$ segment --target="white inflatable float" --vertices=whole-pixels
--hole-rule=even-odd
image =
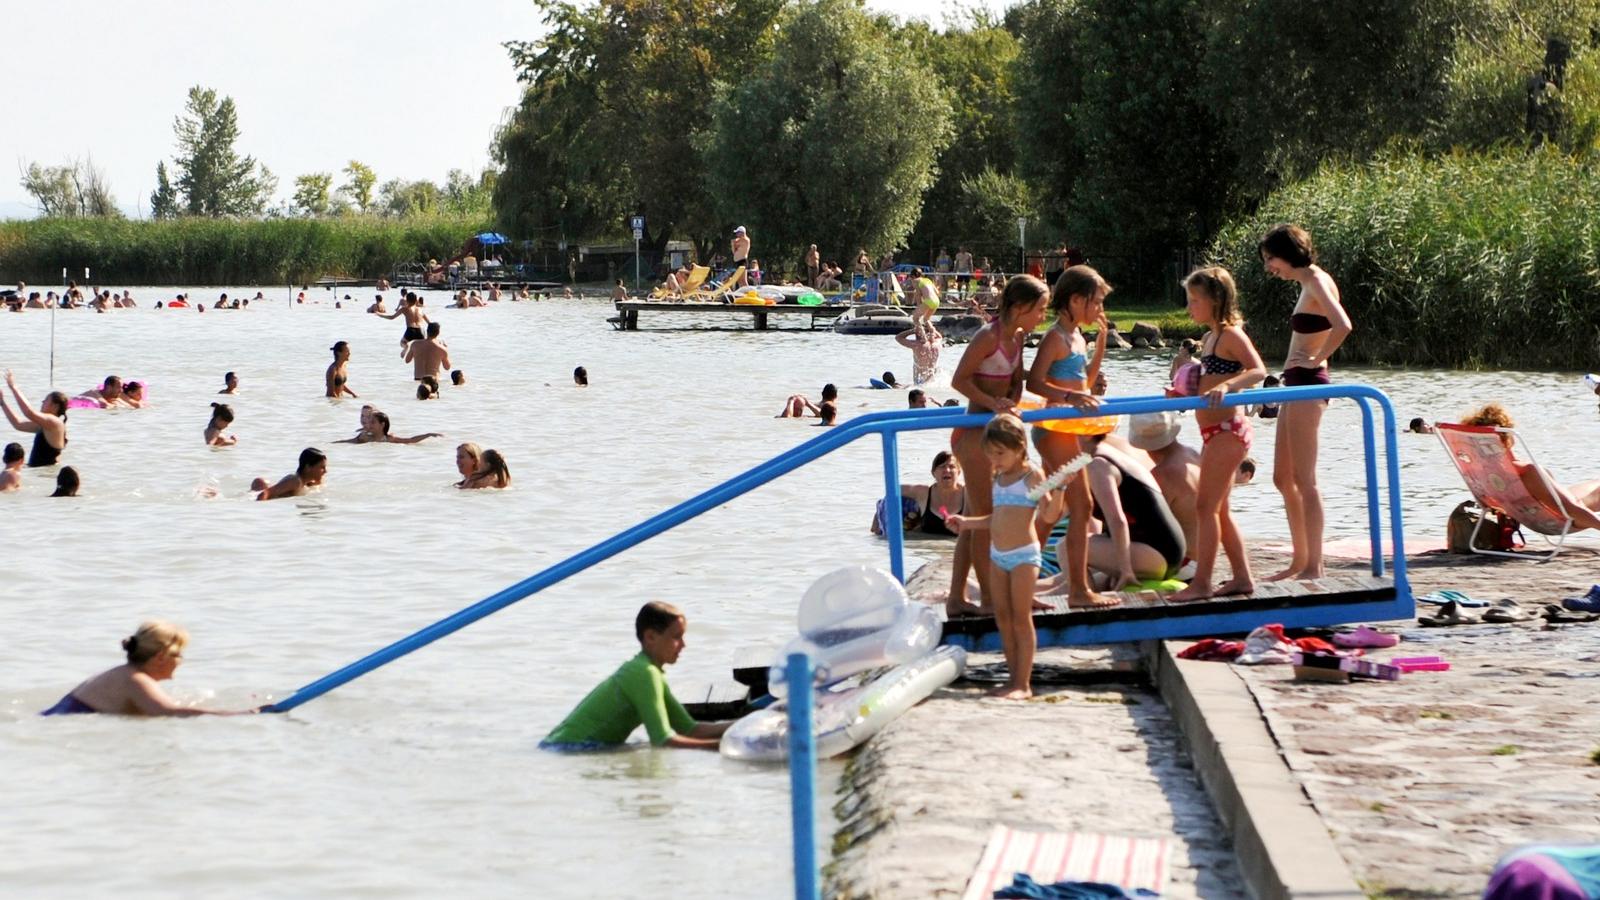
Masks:
[[[956,647],[937,647],[942,627],[933,608],[910,601],[901,584],[886,572],[861,565],[830,572],[810,587],[801,601],[797,624],[800,635],[780,652],[769,674],[769,689],[776,698],[788,697],[791,686],[785,683],[784,663],[792,652],[804,652],[812,657],[816,679],[814,725],[819,758],[835,756],[857,746],[934,691],[958,678],[965,668],[965,652]],[[746,715],[724,734],[720,751],[729,758],[779,762],[787,757],[787,710],[780,704]]]

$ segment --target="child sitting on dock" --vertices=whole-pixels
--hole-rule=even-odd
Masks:
[[[664,678],[663,667],[676,662],[685,646],[686,617],[678,608],[659,600],[645,604],[636,616],[635,631],[642,650],[589,693],[569,715],[541,742],[540,748],[558,750],[599,750],[623,745],[637,727],[643,723],[652,745],[716,751],[728,723],[699,723],[677,702]]]
[[[1060,490],[1049,490],[1037,499],[1029,494],[1046,478],[1029,460],[1027,431],[1018,417],[1002,413],[987,423],[982,438],[982,448],[993,469],[992,513],[981,516],[948,515],[944,524],[957,534],[977,529],[988,529],[991,536],[990,559],[992,567],[989,582],[996,624],[1010,677],[1007,683],[991,691],[992,696],[1015,700],[1031,698],[1031,672],[1038,641],[1033,621],[1034,592],[1042,560],[1035,521],[1058,522],[1064,509]]]

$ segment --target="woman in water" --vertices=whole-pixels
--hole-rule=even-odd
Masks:
[[[363,430],[352,438],[335,441],[339,443],[363,444],[368,443],[390,443],[413,444],[432,437],[441,437],[441,433],[431,432],[403,438],[390,435],[391,422],[388,414],[375,410],[369,418],[363,417]]]
[[[212,414],[204,433],[207,446],[232,446],[236,444],[236,437],[222,433],[225,427],[233,422],[234,414],[229,405],[211,402]]]
[[[1104,300],[1112,289],[1100,274],[1089,266],[1073,266],[1058,274],[1049,305],[1057,318],[1039,345],[1028,376],[1028,387],[1050,406],[1065,405],[1088,410],[1098,409],[1099,401],[1089,389],[1100,374],[1110,330],[1104,312]],[[1069,520],[1063,569],[1068,587],[1068,606],[1077,608],[1115,606],[1121,601],[1094,593],[1088,579],[1088,525],[1091,503],[1087,474],[1079,473],[1065,485]],[[1055,471],[1085,451],[1077,436],[1033,425],[1032,438],[1047,471]],[[1080,327],[1097,324],[1098,334],[1092,357]]]
[[[1041,521],[1059,520],[1062,504],[1059,490],[1045,491],[1038,499],[1028,494],[1041,486],[1045,475],[1028,461],[1027,434],[1021,421],[1011,414],[995,415],[980,435],[981,446],[994,471],[991,495],[994,512],[981,516],[948,515],[946,522],[960,534],[981,527],[993,532],[993,546],[987,554],[993,565],[989,578],[992,605],[1009,675],[1008,682],[990,693],[1003,699],[1025,700],[1031,697],[1031,674],[1037,642],[1033,619],[1034,593],[1042,557],[1036,526]]]
[[[296,471],[271,485],[263,478],[253,479],[251,490],[257,492],[256,500],[260,501],[305,495],[312,488],[321,485],[327,470],[326,456],[319,449],[307,447],[301,452]]]
[[[978,331],[967,347],[952,378],[952,387],[968,399],[968,413],[1010,413],[1020,397],[1022,386],[1022,349],[1025,338],[1043,319],[1049,291],[1041,281],[1030,276],[1014,276],[1006,285],[1001,297],[998,317]],[[991,510],[993,470],[983,442],[984,430],[979,428],[955,428],[950,442],[964,472],[974,477],[967,485],[969,512],[985,523]],[[985,527],[974,528],[969,562],[978,579],[981,602],[987,606],[990,595],[990,535]],[[966,599],[966,570],[969,560],[957,559],[946,605],[949,616],[970,615],[979,610]]]
[[[510,486],[511,478],[508,466],[502,455],[497,450],[489,449],[482,451],[477,470],[467,477],[457,486],[463,489],[502,489]]]
[[[57,472],[56,487],[50,497],[76,497],[81,484],[78,472],[71,466],[64,466]]]
[[[127,715],[189,717],[203,715],[233,715],[254,713],[259,710],[226,711],[182,705],[163,691],[157,682],[171,679],[182,660],[188,637],[186,630],[166,622],[152,621],[143,623],[135,633],[122,641],[127,662],[91,678],[76,687],[42,715],[93,713]]]
[[[813,403],[807,396],[796,394],[789,397],[785,402],[785,407],[776,418],[795,418],[821,415],[821,404],[832,403],[837,403],[838,392],[836,386],[830,382],[823,386],[821,393],[821,403]]]
[[[336,399],[345,396],[357,398],[357,394],[347,386],[348,376],[348,362],[351,354],[347,341],[339,340],[330,348],[335,358],[325,373],[325,397]]]
[[[123,405],[134,409],[142,408],[146,405],[143,383],[136,381],[128,381],[124,386],[123,393],[121,398]]]
[[[1600,529],[1600,480],[1585,481],[1565,487],[1560,486],[1547,470],[1535,463],[1526,463],[1516,460],[1514,454],[1514,437],[1509,433],[1500,433],[1499,438],[1513,458],[1512,463],[1524,487],[1533,498],[1555,515],[1571,518],[1573,530]],[[1509,414],[1501,405],[1492,403],[1479,408],[1461,421],[1462,425],[1485,426],[1511,429],[1516,426]]]
[[[962,481],[960,464],[951,451],[939,451],[932,460],[931,470],[934,480],[933,484],[901,485],[903,533],[953,538],[957,534],[946,526],[944,519],[949,513],[966,513],[967,493]],[[883,535],[882,499],[877,502],[879,509],[870,526],[871,534]]]
[[[13,373],[7,369],[5,380],[23,417],[17,418],[5,401],[4,394],[0,391],[0,410],[15,429],[35,434],[27,465],[32,468],[55,465],[68,440],[66,427],[68,399],[61,391],[52,391],[46,396],[39,411],[35,411],[26,401],[16,385]]]
[[[1193,555],[1197,569],[1187,588],[1169,597],[1170,602],[1187,602],[1219,595],[1252,593],[1255,585],[1242,539],[1227,503],[1240,464],[1247,455],[1253,440],[1252,426],[1240,407],[1221,408],[1221,402],[1228,392],[1243,390],[1263,380],[1266,372],[1258,352],[1244,331],[1237,305],[1237,292],[1231,273],[1220,267],[1199,268],[1185,280],[1188,311],[1193,321],[1208,328],[1200,349],[1201,376],[1199,389],[1209,405],[1195,411],[1203,442],[1196,499],[1197,545]],[[1212,580],[1219,541],[1225,551],[1232,571],[1232,579],[1215,589]]]
[[[458,488],[465,488],[473,475],[478,471],[483,453],[482,449],[478,444],[471,442],[459,444],[456,450],[456,463],[458,472],[463,478],[454,485]]]
[[[1351,321],[1341,304],[1339,290],[1333,279],[1316,264],[1317,258],[1310,234],[1297,225],[1281,224],[1272,228],[1262,239],[1258,248],[1267,274],[1299,284],[1300,290],[1290,321],[1292,332],[1282,380],[1284,387],[1329,384],[1328,360],[1352,332]],[[1293,547],[1290,565],[1268,580],[1321,578],[1324,574],[1323,553],[1324,509],[1316,474],[1320,425],[1326,401],[1306,401],[1283,404],[1279,412],[1274,462],[1274,483],[1283,495]]]

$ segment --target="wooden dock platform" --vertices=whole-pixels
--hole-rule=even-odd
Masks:
[[[703,303],[645,300],[615,301],[618,315],[610,320],[621,331],[637,330],[640,312],[661,313],[691,313],[701,315],[720,315],[752,319],[755,330],[768,330],[770,316],[809,316],[809,327],[815,329],[818,319],[830,321],[840,316],[851,307],[844,304],[807,306],[793,304],[761,305],[746,305],[727,303]]]
[[[1142,640],[1216,636],[1243,633],[1264,624],[1279,623],[1289,628],[1322,626],[1413,617],[1415,607],[1409,598],[1399,598],[1392,578],[1345,572],[1313,581],[1263,582],[1250,595],[1219,597],[1203,601],[1174,604],[1157,591],[1125,592],[1114,595],[1123,598],[1121,606],[1091,609],[1067,609],[1065,596],[1040,597],[1056,607],[1033,614],[1040,648]],[[992,616],[956,618],[945,622],[943,642],[978,651],[999,651],[1000,643]]]

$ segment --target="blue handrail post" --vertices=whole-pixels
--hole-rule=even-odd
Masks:
[[[882,433],[885,493],[883,501],[883,525],[887,542],[889,546],[891,571],[895,578],[903,584],[905,580],[903,545],[903,529],[900,497],[901,491],[898,467],[897,432],[885,429]]]
[[[1370,405],[1364,398],[1356,398],[1362,415],[1368,511],[1373,575],[1381,577],[1384,573],[1380,503],[1380,489],[1378,483],[1374,419]]]
[[[813,711],[812,666],[809,656],[804,653],[794,653],[788,656],[785,679],[788,685],[788,721],[794,880],[796,900],[816,900],[820,899],[816,848],[815,792],[816,762],[812,718]]]

